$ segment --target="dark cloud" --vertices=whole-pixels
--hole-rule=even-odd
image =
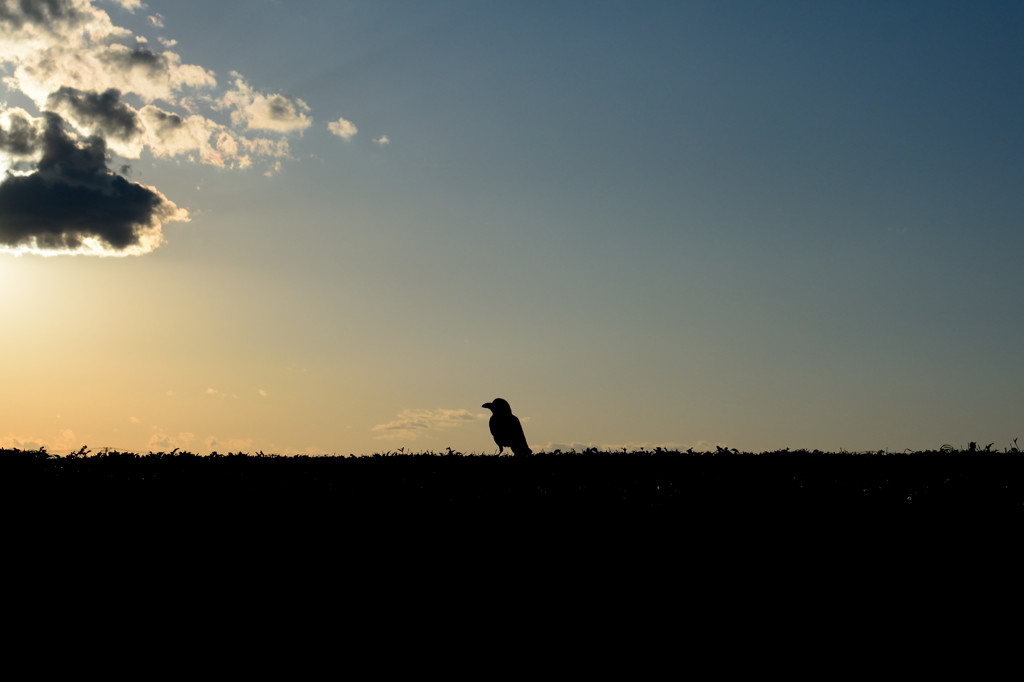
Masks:
[[[271,117],[276,120],[289,120],[295,117],[295,106],[292,101],[282,95],[273,95],[267,98],[269,113]]]
[[[15,30],[21,29],[27,24],[47,28],[56,25],[72,25],[84,20],[87,16],[70,0],[8,0],[0,3],[0,26],[5,26]]]
[[[134,139],[143,132],[136,112],[122,101],[120,90],[110,89],[103,93],[85,92],[65,86],[50,95],[47,104],[48,109],[59,112],[80,127],[90,129],[93,134],[101,134],[106,137],[127,141]]]
[[[101,137],[92,137],[80,145],[64,130],[63,121],[57,114],[47,112],[39,143],[42,154],[35,171],[27,175],[8,174],[0,185],[0,245],[10,247],[32,247],[43,250],[74,251],[97,241],[105,251],[119,252],[131,249],[145,253],[160,243],[160,222],[178,218],[182,212],[157,191],[127,180],[106,168],[106,144]]]
[[[16,112],[11,112],[8,117],[8,126],[6,130],[0,127],[0,151],[4,152],[13,156],[28,156],[33,154],[37,151],[39,142],[36,128],[26,115]]]
[[[135,69],[140,69],[150,78],[166,78],[170,73],[172,65],[171,60],[165,55],[156,53],[144,46],[137,46],[133,48],[127,48],[116,44],[110,49],[99,54],[100,61],[123,72],[129,72]]]
[[[157,128],[157,133],[176,130],[180,128],[184,125],[184,121],[180,115],[164,111],[154,107],[150,107],[147,111],[151,125]]]

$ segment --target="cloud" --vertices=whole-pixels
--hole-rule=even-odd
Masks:
[[[92,137],[80,144],[64,130],[63,121],[57,113],[45,113],[41,122],[29,121],[41,128],[32,136],[27,151],[40,154],[34,170],[17,174],[9,172],[0,184],[0,249],[15,253],[55,253],[113,255],[139,255],[150,252],[163,242],[162,224],[172,221],[188,221],[188,214],[153,188],[131,182],[106,168],[106,142],[100,137]],[[23,117],[13,143],[6,146],[24,152]]]
[[[387,423],[374,426],[371,431],[379,433],[378,439],[400,439],[413,440],[422,433],[445,430],[488,418],[486,413],[472,413],[464,409],[453,409],[439,408],[437,409],[406,409],[399,413],[395,419]]]
[[[343,118],[339,118],[338,120],[328,123],[328,130],[335,135],[342,138],[347,141],[356,135],[358,131],[357,127],[352,123]]]
[[[383,135],[378,138],[372,140],[379,145],[384,146],[389,144],[390,140],[387,135]]]
[[[191,156],[193,161],[225,168],[246,168],[252,165],[253,157],[280,158],[288,156],[289,148],[286,139],[248,138],[204,116],[192,114],[181,115],[150,104],[136,110],[124,102],[119,91],[112,89],[103,93],[85,92],[65,86],[50,95],[47,100],[47,108],[58,113],[82,135],[105,137],[109,149],[126,158],[139,158],[143,149],[148,148],[156,157]]]
[[[664,451],[684,451],[688,447],[676,442],[647,442],[603,443],[575,441],[558,442],[550,441],[543,444],[531,442],[531,448],[536,452],[552,452],[556,451],[567,452],[583,452],[589,449],[595,449],[602,452],[620,452],[624,450],[628,452],[646,451],[651,452],[658,448]],[[695,445],[694,449],[700,451],[707,451],[708,448],[701,449]],[[714,452],[714,446],[709,449]]]
[[[117,167],[110,154],[132,161],[148,150],[154,157],[175,157],[185,161],[230,169],[243,169],[266,162],[268,175],[278,171],[291,150],[284,134],[304,131],[312,124],[309,105],[296,97],[258,92],[234,71],[227,90],[218,96],[216,74],[202,66],[187,63],[172,49],[177,42],[161,37],[164,52],[152,50],[147,39],[113,23],[109,15],[89,0],[0,0],[0,71],[5,72],[4,85],[27,96],[39,111],[35,115],[0,102],[0,250],[18,253],[77,253],[119,255],[147,253],[163,242],[162,225],[188,219],[188,214],[156,189],[131,182],[107,167]],[[126,11],[144,9],[140,0],[108,0]],[[152,28],[163,28],[163,16],[155,13],[147,19]]]
[[[46,2],[13,2],[6,0],[0,4],[0,48],[0,58],[12,51],[16,51],[28,46],[38,47],[62,43],[84,44],[85,40],[100,41],[112,37],[123,37],[131,35],[127,29],[115,27],[106,13],[93,7],[89,0],[50,0]]]
[[[195,440],[195,434],[191,432],[180,432],[176,435],[172,435],[167,433],[162,429],[157,428],[147,442],[147,447],[150,452],[169,452],[176,449],[187,450]]]
[[[100,92],[112,89],[133,93],[148,102],[159,100],[170,102],[185,88],[208,89],[217,86],[214,74],[198,65],[184,64],[180,56],[169,50],[159,53],[144,45],[128,46],[116,43],[95,45],[91,43],[77,44],[74,39],[45,42],[39,50],[29,46],[18,51],[7,59],[17,64],[12,77],[5,79],[8,86],[22,91],[41,108],[51,93],[66,85],[81,90]]]
[[[123,142],[127,142],[140,138],[143,131],[136,111],[121,101],[121,92],[113,88],[102,93],[86,92],[63,86],[48,97],[47,106],[49,110],[60,114],[86,135],[98,136]]]
[[[305,114],[309,111],[308,105],[300,99],[278,94],[265,95],[254,91],[238,72],[232,72],[235,82],[235,87],[224,95],[219,102],[220,107],[231,109],[231,120],[236,125],[244,125],[250,129],[260,129],[281,132],[301,131],[312,125],[312,119]]]
[[[39,131],[35,121],[25,110],[18,108],[12,108],[0,113],[0,151],[9,157],[28,157],[35,154],[39,146]]]
[[[252,452],[255,448],[255,442],[253,438],[249,437],[222,439],[213,435],[205,437],[204,442],[207,449],[212,452],[222,450],[228,452]]]
[[[82,445],[71,429],[66,428],[61,430],[55,438],[43,438],[9,433],[0,440],[0,447],[23,450],[34,451],[44,448],[54,454],[66,453],[77,450]]]
[[[138,112],[144,132],[144,143],[155,156],[168,157],[187,155],[199,163],[230,168],[246,168],[252,165],[254,158],[279,159],[289,156],[289,146],[286,139],[254,138],[245,137],[227,127],[201,115],[183,115],[161,109],[153,105],[147,105]]]

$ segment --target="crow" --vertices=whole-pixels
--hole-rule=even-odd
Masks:
[[[499,456],[505,447],[509,447],[516,456],[527,456],[533,454],[527,443],[519,418],[512,414],[511,409],[507,401],[501,398],[497,398],[492,401],[481,406],[493,411],[489,421],[489,429],[499,449]]]

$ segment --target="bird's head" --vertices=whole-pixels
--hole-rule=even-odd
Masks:
[[[511,409],[509,403],[505,400],[501,398],[496,398],[492,402],[484,403],[481,407],[489,409],[495,414],[504,413],[511,413]]]

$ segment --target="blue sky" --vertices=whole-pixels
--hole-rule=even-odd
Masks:
[[[369,452],[400,448],[492,451],[481,404],[499,395],[509,400],[535,449],[644,446],[896,450],[994,442],[1005,447],[1020,434],[1024,394],[1020,267],[1024,167],[1023,10],[1012,3],[644,2],[263,2],[92,3],[109,17],[108,41],[178,56],[162,86],[147,72],[41,78],[37,53],[0,43],[7,77],[6,107],[42,131],[47,110],[60,114],[65,136],[85,148],[89,94],[115,86],[145,133],[119,141],[107,133],[107,168],[162,196],[159,247],[125,258],[0,254],[9,358],[0,445],[301,452]],[[176,143],[156,124],[175,113],[235,147]],[[7,165],[23,175],[44,159],[8,156]],[[8,251],[26,251],[9,230]]]

